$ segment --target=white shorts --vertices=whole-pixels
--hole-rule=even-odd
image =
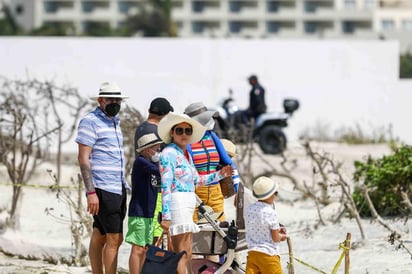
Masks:
[[[171,205],[170,203],[171,221],[170,232],[171,236],[177,235],[189,232],[196,233],[200,231],[199,227],[193,222],[193,218],[194,210],[196,206],[196,197],[194,192],[172,192],[171,195]]]

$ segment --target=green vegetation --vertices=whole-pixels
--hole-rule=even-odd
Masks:
[[[364,162],[355,161],[355,167],[354,180],[359,185],[354,189],[353,198],[359,211],[362,216],[371,216],[371,212],[365,201],[364,195],[362,193],[361,184],[369,189],[369,196],[378,213],[382,216],[403,216],[409,213],[402,198],[402,193],[406,194],[411,201],[412,195],[412,146],[402,145],[398,147],[393,146],[394,154],[381,157],[380,159],[373,159],[370,157]]]
[[[85,22],[83,33],[81,34],[76,33],[76,30],[72,23],[68,22],[63,23],[59,22],[50,22],[36,29],[26,32],[20,27],[14,19],[10,10],[7,6],[3,7],[4,18],[0,18],[0,35],[14,36],[18,35],[41,36],[72,36],[76,35],[83,36],[109,37],[116,36],[131,36],[140,35],[144,37],[172,37],[176,36],[176,29],[174,24],[171,20],[171,0],[152,0],[139,3],[136,14],[128,14],[126,20],[116,27],[110,26],[108,22],[92,21]]]
[[[400,73],[399,77],[402,78],[412,78],[412,57],[411,53],[406,53],[408,54],[401,55],[400,58]]]
[[[3,7],[4,18],[0,18],[0,35],[7,36],[19,35],[24,34],[24,32],[22,28],[18,26],[11,13],[9,8],[6,6],[7,7]]]
[[[394,138],[392,132],[392,126],[390,125],[386,127],[385,126],[374,128],[365,132],[365,129],[358,124],[353,127],[344,127],[336,131],[336,137],[339,142],[351,144],[373,144],[390,143],[394,141]]]

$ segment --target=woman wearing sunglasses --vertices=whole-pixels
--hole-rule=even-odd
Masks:
[[[158,126],[158,132],[159,136],[167,146],[163,150],[160,157],[160,166],[162,197],[162,220],[161,225],[166,232],[170,232],[173,247],[175,252],[186,251],[186,255],[180,260],[177,271],[178,274],[188,273],[192,273],[191,267],[192,249],[192,234],[199,232],[199,229],[193,221],[193,216],[196,205],[195,186],[206,185],[232,175],[233,168],[228,166],[213,174],[199,175],[193,163],[193,159],[186,149],[188,144],[198,142],[203,136],[206,130],[200,123],[184,114],[177,114],[170,112],[160,122]]]

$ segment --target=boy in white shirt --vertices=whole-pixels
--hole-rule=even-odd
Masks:
[[[261,176],[253,183],[253,194],[258,201],[249,206],[246,210],[245,218],[246,224],[246,239],[248,246],[248,254],[246,268],[246,274],[282,274],[282,270],[280,260],[280,252],[279,245],[280,241],[285,241],[287,237],[286,230],[280,226],[278,217],[273,205],[276,199],[278,192],[278,186],[274,181],[267,177]]]

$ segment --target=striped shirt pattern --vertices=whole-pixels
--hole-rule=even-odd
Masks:
[[[201,141],[197,143],[191,144],[191,146],[193,161],[199,174],[203,175],[204,174],[209,174],[215,172],[220,162],[219,154],[215,145],[210,135],[206,135]]]
[[[125,179],[125,160],[123,148],[123,138],[118,117],[111,119],[98,107],[93,111],[89,112],[80,122],[78,128],[78,134],[74,142],[92,147],[92,152],[90,158],[92,173],[94,187],[116,194],[122,194],[122,183],[126,189],[130,189]]]
[[[211,163],[209,163],[210,167],[210,173],[215,172],[218,164],[221,163],[225,165],[231,165],[233,169],[233,175],[232,177],[234,184],[235,191],[237,192],[238,186],[240,181],[240,177],[236,166],[232,160],[227,153],[224,147],[216,133],[208,129],[203,137],[200,142],[209,140],[212,142],[207,144],[208,153],[211,153]],[[207,158],[207,154],[205,150],[202,146],[197,146],[197,142],[196,144],[190,144],[187,146],[187,150],[192,157],[196,168],[203,167],[203,168],[207,166],[205,162]],[[217,184],[218,182],[217,180],[211,184]],[[196,147],[195,151],[193,151],[193,147]],[[216,151],[217,156],[213,155]],[[219,159],[215,158],[219,156]],[[198,173],[204,172],[204,170]],[[213,145],[214,148],[210,147]],[[202,157],[202,152],[204,154]]]

